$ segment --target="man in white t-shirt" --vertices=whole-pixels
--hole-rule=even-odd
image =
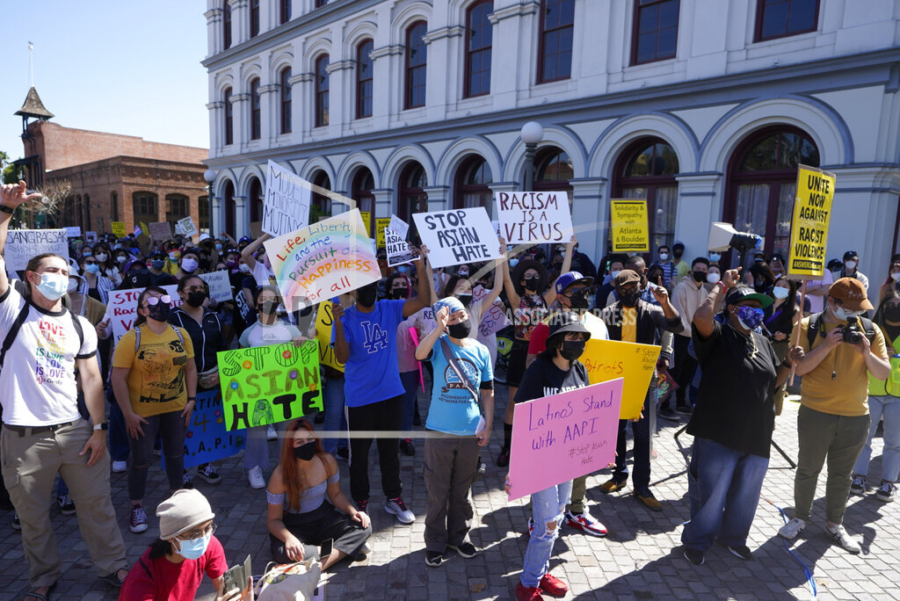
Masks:
[[[24,297],[7,279],[5,261],[0,258],[0,337],[6,352],[0,351],[0,383],[3,423],[0,438],[2,449],[2,475],[21,524],[23,548],[30,565],[31,597],[49,596],[61,574],[61,563],[49,516],[52,486],[58,472],[69,486],[83,538],[102,580],[119,587],[127,574],[126,552],[111,500],[102,378],[96,358],[97,334],[86,318],[67,312],[61,300],[68,287],[69,263],[59,255],[45,254],[30,259],[25,273],[28,292]],[[9,220],[17,207],[41,195],[27,194],[25,182],[3,186],[0,192],[0,252],[5,245]],[[78,411],[76,368],[91,421],[83,419]]]

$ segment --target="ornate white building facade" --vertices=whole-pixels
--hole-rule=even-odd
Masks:
[[[267,160],[272,159],[315,184],[354,199],[377,217],[484,204],[490,209],[493,191],[522,189],[526,148],[519,135],[524,122],[539,121],[545,130],[536,155],[535,189],[569,189],[581,250],[597,260],[606,248],[610,198],[648,198],[654,242],[685,241],[688,257],[705,254],[710,222],[723,220],[766,237],[767,251],[786,250],[797,161],[835,172],[838,183],[827,257],[852,249],[861,254],[864,269],[880,280],[897,245],[900,184],[900,0],[207,0],[209,54],[203,63],[209,72],[210,166],[216,173],[213,210],[216,227],[241,236],[260,218]],[[317,198],[317,216],[341,209]]]

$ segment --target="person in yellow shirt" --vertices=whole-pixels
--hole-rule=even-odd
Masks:
[[[170,489],[174,491],[182,488],[184,437],[196,401],[197,373],[191,340],[185,331],[167,323],[172,301],[164,289],[150,286],[138,296],[136,325],[119,340],[114,356],[111,383],[125,419],[131,448],[132,461],[128,474],[129,496],[131,500],[130,531],[138,533],[148,530],[147,517],[142,506],[145,493],[148,469],[157,432],[161,435]]]
[[[867,439],[870,421],[868,405],[868,373],[880,381],[890,376],[890,365],[882,332],[861,315],[873,309],[862,282],[852,278],[841,278],[830,287],[826,301],[826,310],[802,320],[800,324],[800,343],[806,356],[797,364],[796,374],[803,378],[800,410],[798,414],[799,452],[794,491],[795,505],[793,518],[779,530],[779,536],[792,540],[803,530],[810,516],[819,474],[826,460],[828,464],[826,499],[827,530],[836,543],[848,552],[860,553],[860,546],[843,528],[842,523],[850,490],[853,467]],[[854,325],[858,328],[854,341],[850,339],[848,328]]]

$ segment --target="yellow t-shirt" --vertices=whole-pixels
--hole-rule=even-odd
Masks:
[[[174,326],[168,327],[162,335],[157,335],[145,325],[141,327],[140,347],[135,354],[135,342],[136,334],[134,330],[127,332],[117,344],[113,360],[113,368],[130,369],[127,380],[131,405],[135,413],[143,417],[148,417],[170,412],[183,410],[187,401],[187,390],[185,378],[185,364],[195,356],[191,340],[186,330],[181,330],[182,343]]]
[[[849,417],[867,415],[869,411],[867,402],[868,394],[868,372],[865,366],[865,360],[853,346],[842,343],[828,353],[819,365],[811,372],[802,377],[801,392],[801,404],[822,413]],[[808,341],[809,318],[804,318],[800,325],[800,344],[806,353],[824,343],[825,339],[818,332],[811,348]],[[871,352],[882,359],[888,360],[884,337],[880,329],[876,327],[874,340],[871,345]],[[839,325],[822,321],[826,334]]]
[[[636,308],[621,307],[623,314],[622,319],[621,338],[623,342],[636,343]]]

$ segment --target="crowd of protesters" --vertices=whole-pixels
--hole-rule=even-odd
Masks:
[[[62,569],[50,520],[51,505],[76,518],[100,579],[122,588],[121,598],[192,598],[205,572],[214,581],[218,599],[238,599],[222,582],[227,565],[208,501],[194,487],[195,476],[214,486],[223,480],[214,462],[200,465],[194,475],[184,468],[184,439],[198,393],[219,389],[217,352],[313,339],[318,310],[334,318],[331,345],[343,371],[322,365],[324,412],[292,421],[249,428],[242,462],[250,488],[266,490],[272,556],[281,563],[300,561],[326,540],[335,541],[323,568],[368,554],[371,445],[377,443],[383,509],[405,526],[418,519],[403,497],[399,455],[422,455],[425,490],[425,563],[436,569],[451,550],[468,559],[481,551],[468,539],[473,517],[471,483],[487,468],[482,456],[500,418],[498,468],[509,466],[515,405],[590,385],[587,370],[580,360],[588,341],[611,340],[662,347],[639,418],[619,421],[615,463],[598,491],[609,494],[631,487],[633,498],[649,510],[664,511],[650,486],[651,434],[656,420],[685,421],[694,440],[688,473],[690,516],[682,535],[684,558],[697,565],[716,539],[742,560],[753,556],[746,543],[765,477],[776,416],[782,411],[790,374],[802,379],[798,420],[799,453],[792,518],[777,534],[792,540],[808,523],[819,473],[827,460],[826,530],[843,549],[858,554],[860,545],[842,526],[848,495],[868,492],[872,440],[883,418],[885,446],[875,497],[891,502],[900,466],[900,257],[894,258],[882,281],[860,273],[860,255],[851,250],[818,281],[807,282],[805,303],[780,254],[748,256],[743,267],[715,252],[687,258],[681,241],[653,249],[651,256],[607,254],[595,263],[571,242],[526,248],[509,246],[500,238],[497,261],[432,270],[426,247],[416,247],[414,262],[389,269],[381,253],[382,280],[300,312],[280,295],[262,237],[235,239],[224,233],[157,241],[134,235],[71,242],[69,261],[55,254],[36,255],[16,280],[0,264],[0,310],[3,483],[0,507],[14,511],[13,527],[21,530],[33,601],[51,598]],[[531,600],[566,594],[566,584],[548,572],[553,544],[563,524],[591,536],[606,536],[602,518],[587,507],[587,475],[531,495],[528,544],[516,597]],[[127,473],[130,532],[147,531],[147,470],[157,455],[164,455],[169,497],[156,508],[160,538],[130,567],[110,493],[110,473]],[[112,292],[139,289],[135,325],[115,343],[106,309]],[[4,247],[11,213],[32,198],[23,184],[3,186],[0,208],[0,250]],[[216,303],[202,273],[227,272],[234,300]],[[484,332],[479,326],[495,304],[502,305],[512,324],[505,331]],[[506,408],[495,415],[497,384],[505,384]],[[349,484],[342,486],[338,460],[349,461]],[[629,425],[634,448],[631,467],[626,458]],[[274,441],[278,460],[270,473],[270,442]],[[675,392],[661,396],[660,381],[670,381]],[[426,435],[404,436],[422,425]],[[176,285],[177,299],[163,287]]]

